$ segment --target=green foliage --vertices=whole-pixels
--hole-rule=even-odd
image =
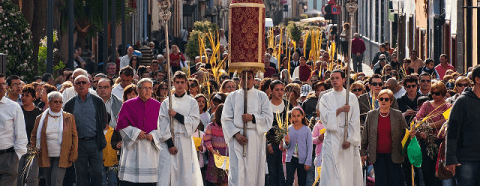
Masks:
[[[219,31],[218,25],[212,23],[208,21],[198,21],[194,23],[194,29],[190,34],[187,46],[186,47],[186,54],[188,58],[193,59],[197,56],[200,56],[199,51],[199,39],[198,41],[199,36],[203,36],[210,31],[211,34],[216,36],[217,31]],[[209,41],[206,39],[204,40],[205,47],[209,48],[211,46]]]
[[[300,26],[297,26],[295,22],[289,22],[287,26],[287,31],[291,39],[295,40],[294,41],[298,43],[301,37],[301,35],[302,31]]]
[[[194,27],[193,30],[204,32],[208,32],[209,31],[213,33],[219,30],[218,25],[212,23],[208,21],[198,21],[194,23]]]
[[[47,65],[46,67],[47,53],[47,36],[46,36],[42,39],[41,39],[39,48],[38,57],[38,74],[41,74],[46,73]],[[57,31],[55,29],[53,32],[53,42],[55,43],[58,39]],[[55,48],[53,49],[53,53],[57,52],[57,50],[59,49]]]
[[[33,48],[32,37],[28,22],[27,22],[17,6],[10,1],[12,0],[4,0],[0,2],[0,53],[3,53],[7,55],[7,70],[6,75],[18,75],[22,80],[26,80],[28,81],[32,79],[34,75],[33,68]]]

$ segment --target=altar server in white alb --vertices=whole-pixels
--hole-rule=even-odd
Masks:
[[[161,141],[159,140],[160,134],[157,123],[160,106],[159,102],[151,98],[153,82],[149,78],[144,78],[138,82],[137,87],[138,97],[127,101],[123,105],[118,115],[116,130],[119,130],[123,140],[121,158],[119,164],[119,171],[118,176],[121,181],[121,186],[132,186],[136,185],[149,186],[155,186],[158,178],[158,159]]]
[[[160,151],[159,172],[158,186],[199,186],[203,185],[202,177],[197,156],[192,137],[199,124],[200,120],[199,110],[197,101],[192,97],[186,93],[187,83],[188,83],[186,74],[182,71],[178,71],[174,74],[173,81],[175,88],[175,93],[171,96],[172,100],[172,109],[169,111],[169,102],[168,98],[162,102],[158,120],[159,127],[161,132],[162,150]],[[173,140],[170,128],[170,116],[173,117]]]
[[[221,119],[224,136],[229,148],[229,159],[230,163],[228,179],[228,184],[232,186],[256,186],[265,185],[266,157],[266,140],[265,133],[272,127],[273,117],[268,96],[262,91],[253,88],[254,79],[253,72],[248,72],[246,78],[243,71],[241,76],[243,88],[246,80],[248,89],[247,93],[248,97],[247,102],[247,114],[244,114],[244,89],[240,89],[233,92],[228,95],[225,103]],[[247,127],[246,136],[243,136],[244,133],[243,128],[244,122],[247,122]],[[243,145],[246,145],[246,157],[243,156]]]
[[[343,87],[346,80],[344,71],[339,70],[332,71],[330,79],[334,90],[322,96],[319,102],[320,116],[322,123],[325,127],[326,131],[322,149],[321,177],[320,186],[359,186],[363,184],[362,180],[361,159],[359,152],[359,148],[361,140],[360,131],[359,110],[358,101],[356,97],[353,93],[349,93],[349,105],[346,105],[346,91]],[[345,116],[348,112],[348,134],[346,142],[344,142]]]

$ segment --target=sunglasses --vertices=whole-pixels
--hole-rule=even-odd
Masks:
[[[63,104],[63,101],[52,101],[52,103],[59,104]]]
[[[192,83],[191,82],[190,87],[197,87],[197,84],[196,83]]]
[[[391,71],[393,69],[384,69],[387,71]]]
[[[403,63],[409,64],[412,62],[405,62]]]
[[[431,94],[436,96],[440,96],[442,94],[439,92],[431,92]]]
[[[406,88],[416,88],[418,86],[416,85],[407,85]]]
[[[386,59],[383,58],[378,60],[383,61]]]
[[[463,84],[459,83],[455,86],[460,87],[466,87],[470,85],[466,84]]]
[[[352,92],[358,92],[363,91],[363,89],[359,89],[361,88],[357,89],[352,89]]]
[[[385,101],[385,102],[389,102],[390,100],[390,98],[379,98],[378,100],[382,102]]]
[[[383,86],[383,82],[380,82],[376,83],[378,82],[374,82],[370,84],[373,86]]]
[[[420,82],[425,83],[425,82],[430,83],[432,81],[430,80],[420,80]]]
[[[74,84],[78,85],[86,85],[87,83],[87,81],[79,81]]]

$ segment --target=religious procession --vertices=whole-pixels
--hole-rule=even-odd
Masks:
[[[431,39],[421,30],[411,28],[404,13],[397,13],[394,20],[385,18],[390,28],[373,24],[363,19],[380,19],[364,15],[366,6],[379,9],[369,2],[352,0],[319,2],[312,7],[300,7],[304,19],[293,18],[298,9],[287,1],[280,20],[272,16],[276,10],[268,0],[233,0],[222,3],[228,5],[211,21],[189,22],[187,17],[200,11],[178,1],[160,0],[156,1],[104,0],[103,5],[85,0],[82,9],[68,0],[59,14],[52,0],[48,0],[45,23],[48,32],[39,35],[34,17],[22,1],[2,0],[0,6],[0,34],[4,34],[0,43],[0,186],[293,186],[480,186],[480,68],[476,54],[472,53],[472,42],[449,37],[453,29],[444,22],[442,40]],[[80,16],[96,10],[104,14],[94,21]],[[68,15],[68,20],[58,21],[53,15]],[[403,3],[394,8],[408,12]],[[178,27],[178,23],[193,26],[188,29]],[[122,41],[118,47],[114,40]]]

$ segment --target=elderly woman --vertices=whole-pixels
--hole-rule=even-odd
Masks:
[[[388,89],[383,89],[378,95],[379,109],[372,110],[367,113],[367,117],[362,135],[361,150],[362,162],[368,159],[371,164],[372,162],[375,170],[375,181],[376,185],[380,185],[399,186],[402,168],[401,168],[404,158],[401,154],[402,146],[401,142],[405,134],[405,130],[408,126],[401,112],[401,111],[391,108],[394,98],[393,92]],[[412,131],[409,136],[414,136],[416,131]]]
[[[454,90],[456,93],[455,95],[446,99],[447,102],[453,105],[458,97],[462,94],[464,89],[471,86],[471,82],[470,79],[465,76],[459,76],[455,82],[455,86]]]
[[[220,91],[219,92],[227,94],[236,90],[237,88],[236,83],[232,80],[226,79],[228,80],[225,80],[222,84],[220,88]]]
[[[430,92],[433,99],[432,101],[427,101],[423,103],[419,111],[413,120],[418,121],[423,120],[425,117],[430,116],[423,125],[427,125],[435,129],[430,133],[426,134],[425,132],[418,133],[419,141],[420,145],[422,149],[422,169],[423,177],[427,186],[430,185],[441,185],[441,181],[435,175],[436,158],[432,160],[429,156],[427,152],[427,148],[428,144],[426,144],[427,135],[432,135],[437,136],[438,132],[441,127],[446,121],[443,115],[443,113],[451,107],[451,104],[445,101],[444,97],[445,97],[447,91],[446,86],[440,81],[431,85],[431,90]],[[435,140],[436,145],[440,145],[442,139]],[[436,157],[437,156],[437,152],[433,152],[433,156]]]
[[[78,139],[74,116],[73,115],[62,110],[62,101],[63,97],[61,93],[57,91],[53,91],[47,95],[48,101],[50,108],[47,109],[36,119],[34,127],[31,134],[31,145],[40,149],[40,152],[38,156],[38,164],[40,168],[42,168],[45,176],[46,184],[53,186],[61,186],[63,182],[66,169],[72,165],[72,163],[76,161],[78,154],[77,152],[78,148]]]
[[[359,81],[352,83],[350,87],[350,91],[357,96],[357,98],[361,95],[365,93],[365,89],[363,83],[362,83]]]

